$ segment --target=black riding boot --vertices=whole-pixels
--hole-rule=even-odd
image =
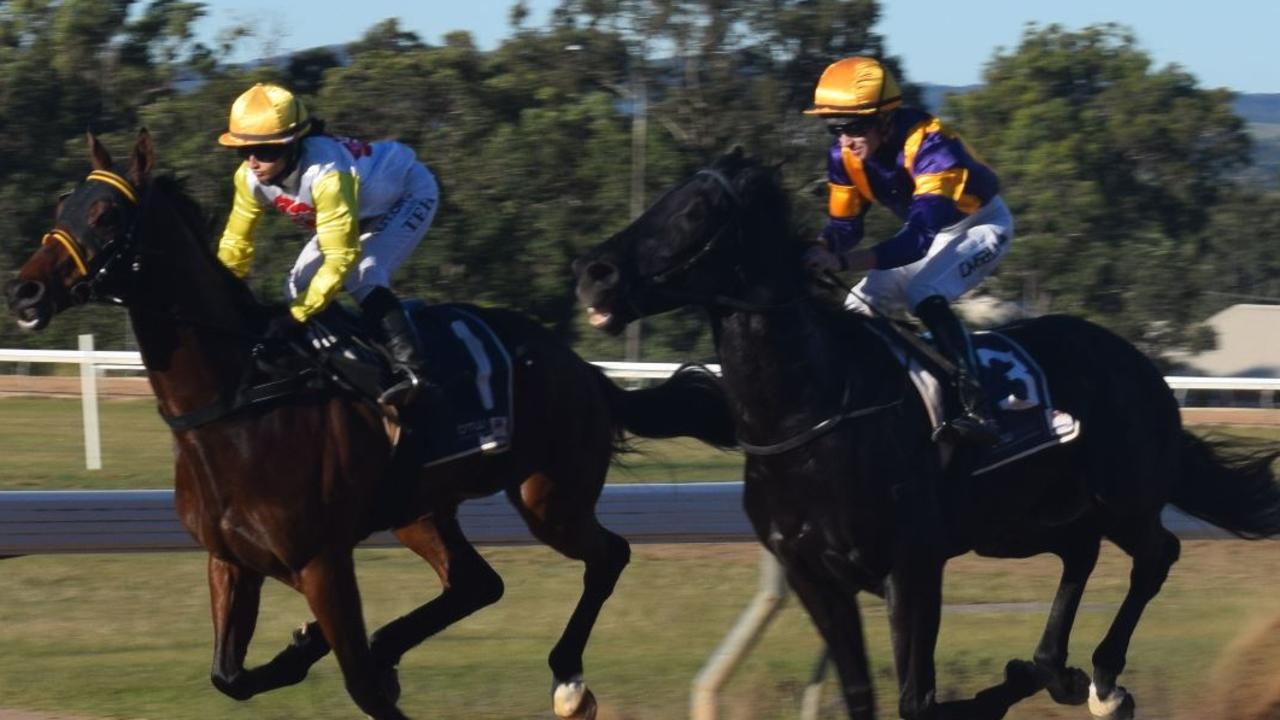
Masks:
[[[410,325],[398,298],[388,288],[378,287],[369,293],[360,305],[368,318],[376,322],[386,335],[385,345],[391,357],[394,383],[383,392],[379,401],[401,408],[409,407],[419,395],[427,381],[423,354],[416,331]]]
[[[931,331],[937,349],[956,365],[957,371],[954,381],[962,409],[959,415],[948,420],[945,426],[962,439],[981,445],[995,445],[999,440],[999,429],[992,409],[978,381],[977,364],[967,331],[944,297],[936,295],[924,299],[915,309],[915,313]]]

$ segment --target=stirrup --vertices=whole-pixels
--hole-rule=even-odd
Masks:
[[[399,408],[409,407],[418,397],[422,388],[422,383],[417,374],[405,367],[397,368],[396,375],[403,378],[382,392],[378,399],[379,402]]]
[[[935,442],[941,439],[953,439],[957,441],[969,443],[983,447],[991,447],[999,444],[1001,438],[999,430],[992,422],[973,414],[966,413],[953,418],[937,428],[934,432],[932,438]]]

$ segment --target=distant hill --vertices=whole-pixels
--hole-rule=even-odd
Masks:
[[[1234,111],[1252,124],[1280,124],[1280,94],[1239,94],[1233,102]]]
[[[1262,93],[1244,93],[1237,95],[1232,104],[1234,111],[1251,124],[1280,124],[1280,94]],[[963,94],[981,87],[980,85],[966,85],[962,86],[927,84],[922,84],[923,100],[925,107],[933,112],[940,111],[947,94]]]

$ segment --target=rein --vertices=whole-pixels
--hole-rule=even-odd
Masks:
[[[60,221],[42,237],[42,244],[58,243],[64,247],[82,276],[72,288],[72,298],[80,304],[91,302],[126,305],[126,299],[104,289],[117,264],[128,263],[134,273],[140,269],[142,257],[135,246],[135,235],[154,184],[149,184],[141,197],[132,183],[120,174],[105,170],[93,170],[84,181],[95,184],[79,196],[73,193],[60,215]],[[250,406],[292,395],[317,386],[320,368],[310,367],[288,377],[255,385],[249,383],[254,368],[251,360],[242,379],[230,393],[220,393],[218,399],[205,407],[178,415],[170,415],[160,408],[161,419],[174,431],[185,431],[217,421]],[[115,238],[103,240],[76,211],[86,209],[97,200],[112,199],[122,208],[128,211],[126,232]],[[260,342],[270,339],[261,335],[191,319],[171,311],[158,311],[136,303],[129,306],[136,311],[245,340]],[[61,220],[68,215],[73,217],[72,221]]]
[[[775,443],[759,445],[747,442],[738,435],[737,444],[746,454],[765,456],[779,455],[803,446],[836,429],[842,422],[875,414],[902,404],[905,399],[905,393],[892,402],[845,411],[822,420],[806,430],[785,440]],[[844,395],[840,406],[844,408],[849,400],[850,385],[846,383]]]

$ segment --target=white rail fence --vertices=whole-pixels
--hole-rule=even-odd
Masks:
[[[54,350],[0,349],[0,363],[35,364],[74,364],[80,367],[81,391],[86,469],[94,470],[102,468],[97,402],[98,398],[97,379],[105,371],[143,371],[140,353],[133,351],[95,351],[92,335],[80,335],[79,350]],[[1203,390],[1222,392],[1239,391],[1259,392],[1259,407],[1276,408],[1277,393],[1280,389],[1280,378],[1199,377],[1189,376],[1169,376],[1164,379],[1174,391],[1180,403],[1185,404],[1188,391]],[[612,378],[637,380],[666,378],[679,367],[679,363],[659,363],[603,361],[594,363]],[[719,365],[707,366],[718,374]]]

